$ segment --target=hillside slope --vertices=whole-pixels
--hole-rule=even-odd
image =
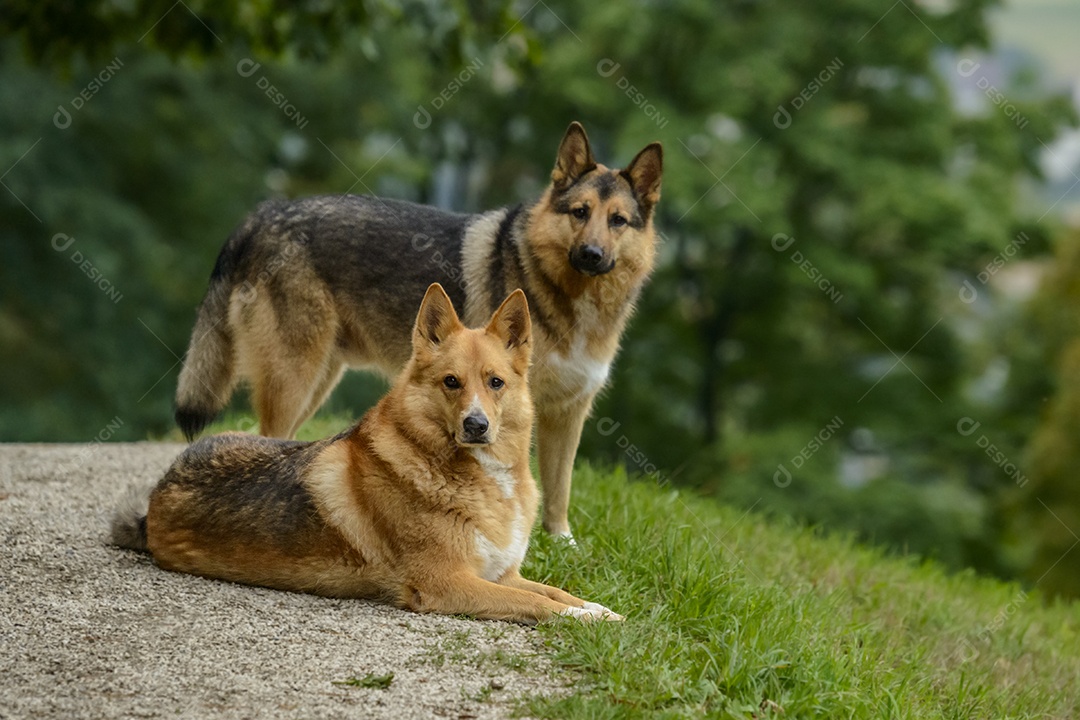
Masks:
[[[585,466],[576,473],[572,519],[581,547],[573,551],[537,534],[524,574],[561,586],[627,615],[627,623],[580,627],[565,623],[541,629],[560,666],[584,672],[572,696],[537,698],[528,705],[529,714],[551,718],[600,717],[652,714],[665,717],[976,718],[1080,718],[1080,604],[1045,604],[1037,592],[969,574],[949,575],[934,564],[893,557],[849,542],[745,514],[652,483],[628,481],[622,471],[595,471]]]

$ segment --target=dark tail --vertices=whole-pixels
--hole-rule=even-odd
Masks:
[[[114,514],[110,528],[110,543],[117,546],[144,552],[148,551],[146,518],[149,502],[150,488],[141,486],[132,486]]]
[[[228,257],[234,245],[231,238],[222,251],[210,280],[208,291],[201,304],[180,375],[175,402],[175,420],[189,442],[218,416],[227,403],[236,384],[236,376],[233,338],[228,316],[230,299],[233,289]]]

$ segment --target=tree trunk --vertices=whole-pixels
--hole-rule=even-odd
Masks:
[[[720,429],[723,423],[724,405],[722,391],[723,380],[726,374],[726,360],[720,356],[720,349],[729,336],[739,310],[739,293],[742,267],[754,240],[754,234],[744,226],[737,226],[734,230],[734,243],[725,264],[725,277],[714,296],[713,312],[704,316],[698,324],[699,334],[702,340],[702,376],[699,407],[703,423],[703,440],[706,445],[718,445],[722,440]],[[708,296],[707,280],[699,275],[698,285],[704,296]]]

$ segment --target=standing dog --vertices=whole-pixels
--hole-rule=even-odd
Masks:
[[[544,492],[543,526],[551,534],[570,535],[567,517],[573,463],[584,423],[597,393],[606,383],[622,332],[654,263],[656,243],[652,214],[661,194],[662,150],[659,143],[648,144],[624,170],[613,170],[596,163],[583,127],[571,123],[560,145],[550,185],[537,202],[475,215],[456,214],[421,205],[366,196],[327,196],[264,203],[232,234],[219,255],[193,331],[176,396],[176,421],[190,440],[218,414],[241,379],[250,381],[262,435],[289,439],[335,387],[347,366],[373,368],[392,378],[408,360],[410,315],[429,283],[442,282],[470,327],[485,321],[499,300],[518,287],[525,291],[535,321],[536,351],[532,376],[541,482]]]
[[[527,383],[532,333],[527,301],[521,289],[510,294],[483,329],[465,329],[444,290],[435,283],[425,294],[412,334],[413,354],[390,391],[355,427],[331,439],[308,443],[229,433],[200,440],[182,453],[137,512],[122,511],[113,522],[114,543],[151,552],[157,564],[166,569],[243,583],[330,596],[378,598],[418,612],[462,613],[482,618],[535,622],[557,615],[622,620],[601,605],[583,601],[559,589],[522,578],[519,572],[537,512],[537,490],[528,464],[533,412]]]

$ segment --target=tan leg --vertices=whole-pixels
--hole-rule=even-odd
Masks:
[[[285,377],[270,370],[261,376],[253,385],[253,401],[259,420],[259,431],[261,435],[274,438],[291,439],[293,426],[306,393],[301,394],[306,387],[298,392],[298,379]]]
[[[568,520],[568,512],[573,466],[584,423],[591,406],[592,397],[585,402],[576,406],[555,410],[537,407],[537,444],[541,484],[543,491],[543,508],[542,519],[543,527],[550,535],[571,536]]]
[[[573,607],[540,594],[487,581],[463,570],[442,577],[421,587],[414,588],[402,601],[405,606],[417,612],[432,612],[448,614],[464,614],[483,619],[506,620],[531,624],[550,619],[556,615],[583,615],[583,608]]]
[[[587,613],[598,614],[605,620],[624,620],[622,616],[599,604],[585,601],[556,587],[526,579],[521,576],[519,570],[515,568],[505,574],[499,581],[500,584],[538,594],[575,608],[580,608]]]
[[[556,587],[533,581],[524,578],[517,573],[502,578],[499,582],[504,585],[524,590],[547,597],[564,604],[576,607],[581,607],[585,605],[585,601]]]
[[[282,358],[270,359],[263,363],[259,373],[253,384],[253,399],[260,423],[260,434],[269,437],[291,439],[300,425],[307,417],[306,413],[312,398],[323,383],[326,363],[322,358],[295,356],[286,360]],[[335,375],[340,378],[340,370]]]
[[[336,360],[329,360],[312,392],[309,402],[305,408],[296,419],[290,433],[289,437],[294,437],[300,428],[322,405],[339,382],[345,371],[346,365]]]
[[[251,384],[254,407],[260,422],[260,433],[268,437],[291,438],[302,420],[335,355],[337,321],[330,295],[319,290],[314,279],[297,276],[291,285],[303,284],[302,289],[285,285],[257,285],[251,299],[234,296],[230,309],[240,367]],[[273,297],[281,297],[288,301],[274,306]],[[289,279],[283,275],[277,279]]]

